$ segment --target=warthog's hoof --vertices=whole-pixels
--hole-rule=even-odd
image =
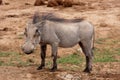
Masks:
[[[43,69],[44,66],[40,66],[36,69],[39,70]]]
[[[90,73],[91,73],[92,69],[86,68],[85,68],[83,72]]]
[[[50,72],[55,72],[57,69],[57,67],[54,67],[50,69]]]

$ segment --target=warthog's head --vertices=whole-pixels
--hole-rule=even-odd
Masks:
[[[28,23],[27,27],[25,28],[25,32],[24,32],[26,39],[24,45],[22,47],[22,51],[27,54],[29,54],[33,52],[36,45],[37,44],[41,43],[40,42],[41,37],[40,36],[40,31],[39,31],[37,26],[35,26],[39,24]]]

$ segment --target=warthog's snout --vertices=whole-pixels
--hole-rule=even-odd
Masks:
[[[25,43],[22,47],[22,51],[26,54],[31,54],[34,50],[34,45],[30,43]]]
[[[30,54],[34,51],[32,50],[26,51],[22,46],[22,51],[26,54]]]

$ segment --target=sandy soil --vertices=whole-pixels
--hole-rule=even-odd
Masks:
[[[35,0],[9,0],[4,0],[3,3],[4,1],[3,5],[0,5],[0,51],[12,51],[17,52],[21,54],[23,54],[20,48],[23,42],[24,41],[22,36],[27,22],[30,20],[35,11],[42,12],[52,12],[58,15],[58,16],[71,19],[72,18],[83,18],[90,22],[94,25],[96,34],[96,39],[101,38],[108,38],[113,39],[120,40],[120,0],[81,0],[82,3],[84,3],[84,5],[76,5],[71,8],[67,8],[59,7],[49,8],[45,6],[33,6]],[[35,66],[25,67],[10,67],[6,66],[0,67],[0,80],[47,80],[71,80],[70,76],[71,77],[72,75],[73,80],[99,80],[119,80],[120,76],[120,63],[108,63],[106,66],[106,63],[101,63],[103,64],[95,64],[94,67],[95,67],[94,71],[90,74],[86,74],[81,72],[83,71],[73,72],[75,71],[70,71],[58,70],[57,72],[53,73],[49,72],[48,70],[38,71],[37,71]],[[76,46],[75,47],[67,49],[59,48],[59,54],[57,55],[61,56],[75,52],[75,51],[80,47]],[[99,47],[104,47],[107,45],[104,45],[100,46],[96,44],[96,47],[101,48]],[[113,47],[120,47],[120,43],[116,45],[113,45]],[[50,53],[50,47],[48,47],[47,53]],[[61,76],[63,75],[67,75],[69,77],[68,78]],[[36,53],[40,52],[38,47],[36,51]],[[103,65],[106,68],[102,69]],[[46,55],[49,56],[50,56],[50,54]],[[112,69],[111,66],[111,65],[113,65]],[[32,54],[35,55],[37,54]]]

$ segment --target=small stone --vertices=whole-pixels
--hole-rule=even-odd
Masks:
[[[25,76],[28,78],[31,78],[32,76],[33,75],[29,73]]]
[[[69,74],[68,73],[65,77],[65,80],[71,80],[73,77],[73,75]]]

